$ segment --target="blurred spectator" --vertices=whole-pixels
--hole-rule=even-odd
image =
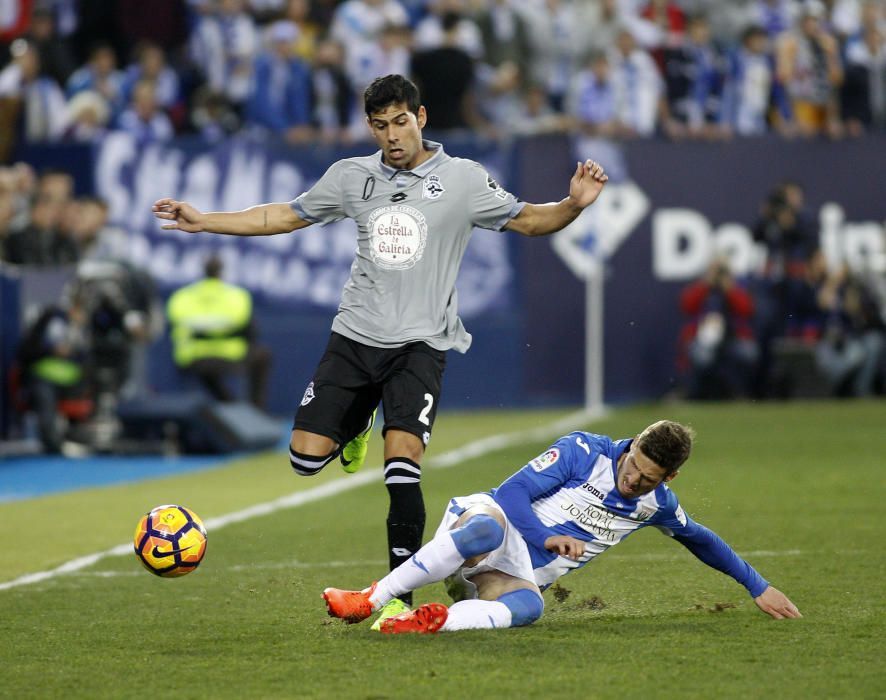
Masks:
[[[524,88],[528,85],[532,58],[532,51],[529,28],[526,21],[516,9],[514,0],[491,0],[476,16],[475,20],[481,39],[482,52],[481,62],[494,72],[504,64],[512,64],[516,66],[521,82],[520,87]]]
[[[102,199],[92,196],[84,196],[76,199],[77,217],[73,227],[73,233],[79,249],[79,260],[127,260],[130,254],[128,237],[122,229],[108,224],[108,203]]]
[[[818,302],[824,314],[824,327],[822,337],[816,348],[816,358],[819,368],[829,380],[833,393],[842,396],[869,396],[874,392],[876,380],[882,379],[884,363],[884,325],[876,301],[864,284],[844,268],[834,274],[830,275],[820,289],[818,295]]]
[[[116,125],[116,129],[129,133],[140,144],[145,144],[168,140],[174,136],[173,124],[158,102],[156,95],[156,85],[153,81],[146,79],[139,81],[135,84],[130,105],[119,117]]]
[[[695,15],[688,19],[685,38],[679,45],[664,49],[662,56],[670,122],[666,127],[671,137],[687,135],[694,138],[720,138],[725,134],[722,122],[722,98],[724,75],[723,59],[712,43],[709,24],[703,15]]]
[[[293,22],[298,28],[298,34],[295,44],[295,54],[307,62],[312,62],[321,39],[321,25],[311,17],[312,3],[307,0],[287,0],[281,19]]]
[[[580,132],[586,135],[604,138],[619,138],[633,134],[631,129],[620,121],[616,101],[616,87],[612,81],[609,60],[604,52],[593,52],[589,58],[587,67],[578,72],[574,80],[567,106],[568,110]]]
[[[418,87],[428,114],[427,129],[434,130],[464,129],[480,126],[475,103],[475,82],[474,61],[460,44],[459,37],[460,15],[456,12],[449,12],[442,17],[444,35],[442,44],[436,48],[418,51],[412,57],[412,77]]]
[[[64,304],[45,308],[23,334],[17,353],[17,363],[25,405],[37,414],[38,434],[45,451],[49,453],[60,453],[66,436],[66,415],[60,404],[61,399],[83,398],[86,394],[88,354],[87,315],[81,299],[74,293]]]
[[[345,63],[348,74],[356,90],[360,91],[373,79],[382,73],[366,76],[361,64],[373,51],[385,27],[406,27],[408,23],[408,16],[402,5],[395,0],[345,0],[336,8],[330,29],[329,35],[343,46],[346,52]]]
[[[269,37],[272,42],[270,48],[260,53],[255,62],[255,87],[246,107],[246,122],[280,134],[292,143],[304,143],[312,139],[310,94],[311,88],[309,66],[294,54],[294,44],[299,29],[293,23],[281,20],[271,26]]]
[[[11,46],[12,62],[0,72],[0,99],[6,98],[11,109],[8,120],[13,124],[19,122],[21,126],[15,129],[27,142],[54,141],[60,139],[66,124],[66,107],[64,95],[58,84],[42,73],[39,55],[33,45],[24,39],[16,39]]]
[[[615,50],[610,54],[609,61],[612,73],[612,81],[615,86],[616,119],[625,127],[625,133],[643,136],[650,136],[654,134],[661,114],[666,105],[663,98],[663,82],[654,61],[646,51],[638,47],[633,35],[629,30],[621,30],[618,35]]]
[[[109,43],[102,42],[95,45],[91,50],[88,62],[73,73],[68,80],[66,86],[66,91],[69,98],[82,91],[89,91],[97,93],[103,97],[115,115],[123,108],[124,73],[117,68],[117,60],[115,52]]]
[[[803,136],[812,136],[826,133],[832,136],[839,136],[841,131],[837,98],[837,91],[843,79],[838,42],[822,23],[824,8],[818,0],[808,0],[802,6],[797,29],[786,32],[778,37],[776,70],[778,79],[785,87],[791,103],[792,119],[790,126]]]
[[[749,396],[758,353],[751,322],[754,311],[753,299],[747,290],[737,284],[725,262],[716,259],[702,279],[687,286],[682,292],[680,298],[681,311],[690,319],[680,332],[684,369],[687,373],[687,396],[691,399],[723,399]]]
[[[5,2],[2,6],[2,12],[0,12],[0,45],[4,45],[20,37],[25,32],[30,21],[33,3],[33,0],[19,0],[19,2]]]
[[[563,111],[573,75],[590,46],[590,37],[594,33],[586,30],[585,14],[590,12],[590,8],[583,3],[577,3],[570,0],[528,0],[521,8],[531,29],[530,36],[532,48],[532,64],[530,79],[533,83],[545,86],[551,106],[558,111]]]
[[[11,190],[0,187],[0,261],[4,261],[8,260],[7,253],[7,239],[12,230],[12,225],[15,215],[15,206],[14,195]]]
[[[842,103],[843,114],[849,134],[856,136],[871,128],[886,129],[886,33],[873,23],[864,28],[862,35],[847,42],[845,53],[846,57],[845,80],[842,93]]]
[[[338,42],[331,39],[324,39],[317,46],[311,78],[312,123],[317,130],[321,140],[326,143],[344,142],[348,140],[348,131],[354,107],[353,88],[344,69],[344,49]]]
[[[593,27],[590,38],[590,44],[589,49],[599,52],[608,52],[614,47],[618,33],[631,19],[630,15],[626,15],[626,8],[616,0],[590,0],[587,8],[588,14],[586,19],[589,26]]]
[[[174,113],[181,109],[180,81],[178,75],[174,69],[167,64],[165,51],[157,44],[148,42],[142,42],[135,47],[134,53],[135,61],[126,67],[122,91],[124,103],[131,104],[136,85],[143,80],[151,81],[154,86],[154,101],[163,109]]]
[[[195,63],[207,80],[209,88],[215,93],[224,94],[232,104],[241,104],[246,100],[252,87],[253,62],[259,47],[258,33],[253,18],[246,12],[245,0],[217,0],[213,5],[214,10],[201,15],[191,35],[191,54]]]
[[[79,92],[69,99],[67,104],[68,122],[63,135],[64,140],[80,142],[94,142],[104,136],[111,118],[111,111],[107,102],[99,93],[87,90]]]
[[[772,90],[773,68],[772,61],[769,55],[769,41],[766,33],[761,27],[753,26],[746,29],[743,33],[740,46],[730,54],[724,85],[722,110],[724,122],[732,130],[740,136],[757,136],[766,133],[768,129],[768,114]]]
[[[234,401],[234,394],[225,381],[229,376],[245,372],[249,382],[249,400],[260,409],[265,405],[268,372],[271,361],[270,350],[256,343],[251,296],[247,290],[224,282],[221,278],[222,264],[219,258],[211,257],[205,264],[205,278],[179,289],[170,298],[167,305],[167,315],[170,322],[174,361],[181,370],[196,376],[213,397],[221,401]]]
[[[822,0],[826,10],[827,23],[841,44],[849,37],[858,33],[861,25],[861,3],[857,0]]]
[[[397,24],[388,24],[381,28],[377,41],[361,43],[358,47],[345,47],[346,58],[345,69],[354,93],[354,124],[357,128],[353,135],[363,138],[365,134],[365,115],[362,109],[363,91],[377,77],[392,74],[408,75],[410,70],[412,35],[408,27]]]
[[[6,251],[7,261],[12,263],[38,266],[71,264],[77,261],[79,253],[75,242],[71,237],[64,235],[61,229],[62,219],[71,200],[73,181],[69,174],[59,171],[48,171],[40,177],[36,195],[30,207],[28,219],[23,226],[12,231],[6,241]]]
[[[224,95],[214,92],[207,86],[203,85],[196,90],[192,98],[191,123],[192,128],[209,143],[215,143],[233,134],[240,128],[241,120],[233,106]]]
[[[792,0],[755,0],[750,19],[754,25],[762,27],[772,39],[791,29],[794,25],[797,3]]]
[[[672,0],[651,0],[641,11],[640,15],[650,23],[656,30],[656,38],[652,41],[642,41],[644,48],[649,49],[658,64],[663,70],[665,51],[679,47],[682,43],[686,24],[686,17],[680,6]]]
[[[467,15],[466,0],[431,0],[427,5],[429,13],[419,21],[415,28],[414,37],[414,44],[416,51],[426,51],[446,46],[458,47],[476,61],[482,58],[484,49],[482,35],[475,21]],[[453,18],[458,19],[452,27]]]
[[[36,193],[37,179],[33,169],[28,163],[18,162],[4,168],[0,167],[0,190],[9,192],[12,196],[13,217],[10,223],[11,229],[22,228],[28,223],[31,202]]]
[[[33,11],[27,37],[38,52],[43,73],[60,85],[64,85],[77,66],[76,58],[66,37],[59,36],[56,30],[55,21],[52,11],[48,7],[38,4]]]
[[[514,115],[508,125],[512,134],[519,136],[568,131],[571,126],[571,120],[568,116],[556,111],[550,106],[545,88],[540,85],[530,85],[524,93],[521,111]]]

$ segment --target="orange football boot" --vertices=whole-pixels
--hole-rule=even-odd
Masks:
[[[374,581],[369,588],[358,591],[351,591],[332,588],[326,588],[323,592],[322,596],[326,603],[329,616],[337,617],[344,620],[350,624],[359,622],[367,618],[374,612],[373,607],[369,599],[378,584]]]
[[[438,632],[445,622],[448,616],[448,607],[438,603],[429,603],[421,606],[411,611],[406,612],[387,618],[381,622],[380,632],[386,634],[415,633],[425,634]]]

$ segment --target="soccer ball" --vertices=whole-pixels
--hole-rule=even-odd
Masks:
[[[150,572],[162,577],[177,577],[182,576],[196,569],[203,557],[206,549],[207,535],[201,519],[193,511],[178,505],[162,505],[154,508],[139,520],[134,537],[134,546],[135,552],[141,562]]]

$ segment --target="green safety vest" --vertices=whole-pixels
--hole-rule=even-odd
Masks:
[[[83,372],[81,366],[77,363],[63,358],[53,357],[44,357],[31,365],[30,372],[40,379],[55,385],[69,387],[75,385],[81,380]]]
[[[208,278],[179,289],[171,296],[167,305],[167,315],[171,325],[171,335],[174,360],[179,367],[186,367],[197,360],[210,358],[238,361],[244,358],[248,350],[248,341],[242,334],[250,322],[252,311],[252,300],[248,291],[213,278]]]

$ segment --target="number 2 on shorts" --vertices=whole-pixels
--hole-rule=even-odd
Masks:
[[[425,425],[430,425],[429,414],[433,406],[434,400],[433,395],[429,393],[425,393],[424,396],[425,401],[427,402],[426,405],[420,413],[418,419],[421,422]]]

